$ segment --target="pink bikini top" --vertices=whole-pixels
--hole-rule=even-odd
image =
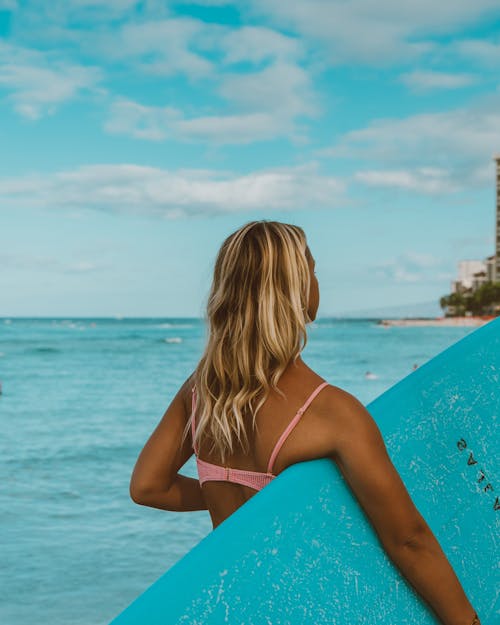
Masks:
[[[243,470],[218,465],[201,460],[198,456],[198,449],[193,445],[196,458],[200,485],[207,481],[227,481],[248,486],[256,490],[260,490],[276,477],[272,472],[272,468],[277,455],[286,439],[316,395],[329,383],[325,381],[320,384],[311,394],[303,406],[299,409],[294,417],[283,432],[276,444],[271,454],[266,473],[253,471]],[[192,435],[194,441],[195,432],[194,411],[196,403],[196,390],[193,386],[192,393],[192,413],[191,417]]]

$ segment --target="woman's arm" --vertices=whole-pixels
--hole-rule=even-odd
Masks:
[[[331,457],[335,461],[372,525],[389,557],[416,591],[434,612],[443,625],[472,625],[475,612],[464,591],[453,569],[428,525],[415,506],[389,456],[378,426],[363,404],[352,395],[337,387],[328,387],[327,391],[331,400],[331,428]],[[474,625],[481,625],[477,619]]]
[[[162,418],[144,446],[137,460],[132,473],[129,491],[131,497],[137,504],[173,511],[207,510],[199,481],[177,473],[193,454],[191,436],[187,436],[182,442],[182,433],[190,415],[191,389],[191,376],[183,384],[173,399]]]
[[[192,478],[179,474],[177,474],[171,486],[166,490],[147,490],[137,493],[132,489],[130,489],[131,496],[135,503],[146,506],[171,511],[186,511],[207,510],[207,506],[205,502],[200,484],[198,479]]]

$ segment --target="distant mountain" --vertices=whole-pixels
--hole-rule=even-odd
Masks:
[[[433,300],[420,302],[410,304],[406,304],[391,306],[335,312],[330,315],[322,315],[325,317],[373,318],[394,318],[417,317],[427,317],[434,318],[443,316],[443,312],[437,301]]]

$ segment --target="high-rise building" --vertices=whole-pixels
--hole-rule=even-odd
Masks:
[[[500,281],[500,154],[496,154],[494,158],[496,162],[496,242],[495,251],[495,274],[494,281]]]
[[[487,257],[484,261],[478,260],[463,260],[458,263],[458,279],[451,281],[451,293],[461,292],[472,289],[474,291],[486,282],[500,282],[500,153],[493,156],[496,166],[495,176],[496,184],[496,195],[495,234],[495,253]]]

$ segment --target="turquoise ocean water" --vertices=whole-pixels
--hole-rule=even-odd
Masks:
[[[130,500],[127,487],[136,458],[182,383],[193,370],[203,350],[206,334],[203,319],[0,319],[0,378],[3,390],[0,401],[0,622],[4,625],[47,623],[54,625],[105,625],[212,529],[207,511],[176,513],[141,507]],[[374,320],[320,319],[311,324],[303,359],[325,379],[357,396],[365,405],[412,371],[413,363],[420,365],[473,330],[469,327],[383,327]],[[196,469],[193,456],[181,471],[194,478]],[[368,370],[377,377],[364,377]]]

